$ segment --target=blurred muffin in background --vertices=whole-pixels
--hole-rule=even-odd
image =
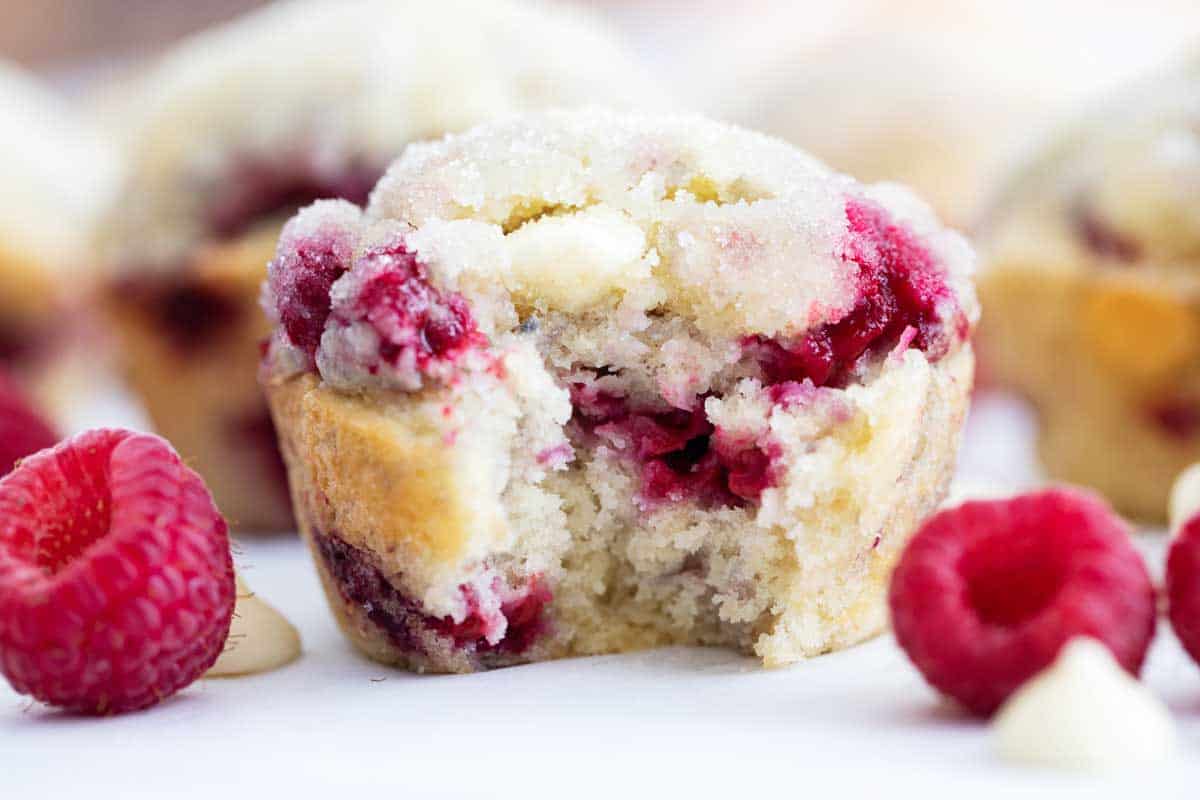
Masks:
[[[0,197],[0,370],[15,375],[46,409],[60,414],[71,401],[69,389],[83,359],[78,352],[87,321],[82,302],[94,259],[88,245],[95,217],[115,177],[115,153],[105,145],[101,137],[47,88],[16,67],[0,62],[0,176],[4,176]]]
[[[321,197],[341,197],[362,204],[377,178],[408,142],[468,127],[487,118],[527,109],[595,103],[623,106],[661,101],[628,53],[592,18],[570,8],[496,0],[301,0],[274,5],[186,41],[163,58],[134,90],[127,135],[131,174],[109,215],[100,240],[109,274],[105,300],[121,341],[128,378],[157,426],[204,477],[233,526],[247,531],[293,528],[284,469],[256,376],[261,344],[270,331],[256,301],[281,223],[299,207]]]
[[[985,264],[979,286],[986,313],[977,341],[991,380],[1022,392],[1036,404],[1041,419],[1040,454],[1052,477],[1097,487],[1125,513],[1156,521],[1165,516],[1169,489],[1179,470],[1200,459],[1200,61],[1199,57],[1175,73],[1156,77],[1102,105],[1015,176],[986,217],[980,238]]]
[[[860,0],[844,4],[776,4],[774,13],[761,15],[722,35],[731,69],[703,83],[714,87],[705,103],[720,115],[793,141],[836,167],[866,181],[895,180],[911,186],[952,223],[964,226],[974,221],[990,184],[1027,140],[1090,95],[1126,81],[1177,52],[1200,30],[1200,5],[1180,0],[1153,0],[1124,8],[1067,0],[1051,3],[1024,0],[1002,3],[981,0]],[[839,5],[835,15],[825,5]]]

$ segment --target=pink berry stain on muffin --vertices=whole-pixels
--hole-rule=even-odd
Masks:
[[[333,283],[347,271],[351,255],[350,245],[330,233],[311,236],[297,242],[293,250],[286,254],[279,268],[270,273],[270,288],[279,299],[279,311],[280,321],[293,345],[306,354],[309,359],[314,358],[330,312],[331,302],[329,294]]]
[[[306,530],[343,625],[368,653],[419,669],[464,671],[516,663],[495,649],[518,632],[527,661],[570,648],[617,648],[571,640],[581,629],[563,618],[584,608],[619,616],[629,604],[628,641],[733,643],[781,663],[834,646],[798,615],[777,630],[783,649],[771,654],[772,622],[786,604],[763,582],[767,573],[819,584],[816,571],[795,567],[803,537],[839,537],[830,527],[846,501],[825,495],[824,471],[861,457],[886,465],[879,491],[937,478],[919,460],[921,436],[904,433],[932,413],[950,439],[962,417],[946,405],[970,384],[969,336],[975,309],[967,277],[971,251],[910,196],[860,186],[775,143],[754,139],[790,177],[756,163],[739,166],[755,178],[708,178],[669,145],[647,165],[630,156],[693,129],[672,118],[661,131],[640,118],[614,120],[626,141],[612,158],[584,157],[570,148],[607,148],[568,114],[513,123],[521,144],[468,135],[418,148],[390,170],[365,211],[344,203],[318,203],[289,222],[271,266],[263,305],[277,325],[262,373],[282,435],[303,450],[348,437],[336,454],[289,460],[290,476],[312,500]],[[416,453],[444,478],[432,507],[456,518],[426,526],[383,491],[375,503],[387,515],[366,532],[346,510],[364,502],[354,476],[381,463],[395,464],[389,485],[406,487]],[[888,518],[866,508],[853,510],[855,533],[837,557],[862,575],[893,557],[910,529],[880,532]],[[596,596],[571,582],[570,572],[598,560],[614,560],[585,586],[629,580]],[[655,603],[677,603],[678,630],[661,633],[645,623]],[[556,176],[510,169],[505,158],[514,153]],[[372,625],[387,632],[391,653],[364,644]],[[703,133],[725,144],[747,134],[715,127]],[[453,555],[426,556],[448,530]],[[563,129],[545,138],[534,129],[543,122]],[[480,177],[502,167],[504,181]]]
[[[352,245],[334,229],[323,229],[296,240],[271,270],[271,287],[278,300],[278,315],[291,343],[313,359],[325,332],[366,322],[375,335],[376,349],[364,369],[376,375],[382,365],[448,383],[455,381],[454,364],[468,350],[484,351],[490,344],[478,328],[464,296],[431,285],[427,269],[401,239],[354,257]],[[844,385],[861,358],[896,348],[918,347],[934,362],[947,352],[953,339],[966,338],[968,323],[944,280],[942,266],[909,230],[867,200],[847,200],[848,233],[841,257],[857,266],[858,299],[849,314],[786,345],[762,335],[745,339],[742,357],[760,368],[771,402],[785,406],[810,402],[821,387]],[[757,504],[764,490],[777,484],[782,447],[767,436],[754,437],[723,430],[706,417],[703,395],[690,408],[636,408],[626,398],[583,383],[569,384],[574,412],[568,430],[574,446],[587,448],[599,441],[614,447],[638,465],[642,481],[638,501],[644,512],[675,503],[693,503],[706,508]],[[422,653],[429,631],[453,640],[454,647],[479,655],[493,651],[522,654],[545,628],[542,611],[553,595],[538,575],[530,576],[524,593],[501,604],[504,634],[496,640],[497,616],[484,617],[472,587],[460,586],[469,611],[461,622],[427,615],[416,600],[402,596],[364,553],[331,534],[319,534],[318,545],[345,600],[362,606],[398,648]],[[340,314],[330,296],[335,283],[354,267],[366,275]],[[565,444],[537,457],[544,463],[571,461],[574,448]],[[949,304],[954,330],[945,331],[940,320]],[[593,370],[600,377],[608,367]]]
[[[205,236],[215,242],[236,239],[259,225],[284,218],[304,206],[319,199],[339,198],[362,204],[381,169],[354,163],[327,174],[317,169],[311,157],[296,156],[282,159],[257,159],[244,156],[235,159],[223,180],[217,182],[206,201]],[[194,276],[186,263],[164,275],[153,271],[129,271],[131,276],[118,280],[113,291],[136,304],[148,318],[154,320],[169,341],[185,354],[215,344],[223,331],[237,324],[244,310],[234,288],[224,291]],[[311,291],[314,296],[328,293],[328,283],[322,284],[318,252],[306,256],[314,260],[312,274],[302,277],[298,291],[306,290],[306,281],[317,280]]]
[[[368,275],[351,304],[335,313],[330,295],[333,283],[350,269],[351,246],[332,232],[320,232],[297,242],[293,253],[271,273],[271,289],[279,299],[279,316],[292,344],[314,359],[327,325],[333,328],[347,328],[357,322],[365,322],[374,334],[376,345],[366,369],[375,374],[383,364],[398,370],[424,374],[451,366],[469,348],[486,346],[486,339],[478,330],[465,298],[455,293],[444,293],[430,284],[425,268],[401,241],[379,247],[362,256],[359,263]]]
[[[778,455],[778,447],[769,443],[732,436],[718,430],[706,416],[702,404],[689,409],[633,410],[625,398],[600,392],[577,383],[571,387],[575,413],[572,427],[574,438],[584,446],[599,439],[610,444],[639,464],[642,478],[641,500],[644,507],[650,508],[663,503],[693,501],[708,507],[723,505],[735,506],[757,501],[763,490],[774,484],[772,454]]]
[[[842,257],[858,266],[859,298],[848,315],[809,333],[800,341],[788,344],[763,336],[747,337],[742,344],[745,355],[760,366],[769,396],[778,404],[802,402],[807,388],[844,385],[852,368],[866,354],[899,346],[915,346],[935,361],[949,349],[951,337],[942,328],[938,307],[956,303],[935,258],[904,225],[892,221],[881,207],[854,198],[845,204],[849,231]],[[780,448],[776,443],[733,436],[714,427],[700,406],[663,411],[631,410],[624,398],[577,384],[572,386],[576,430],[607,440],[641,465],[644,505],[692,500],[708,506],[756,503],[763,490],[774,485]],[[955,309],[953,336],[966,337],[967,318]]]
[[[425,268],[401,242],[374,250],[363,258],[373,274],[362,287],[357,300],[356,315],[369,322],[379,340],[379,358],[396,369],[413,368],[426,374],[437,364],[451,364],[469,347],[487,345],[477,328],[466,301],[461,295],[453,293],[444,294],[430,284]],[[347,320],[335,319],[335,324],[348,324]]]
[[[526,651],[548,626],[543,610],[553,597],[538,575],[531,576],[524,587],[509,593],[497,610],[486,611],[481,605],[478,595],[470,585],[458,587],[467,611],[461,620],[428,615],[417,600],[404,596],[372,561],[369,553],[348,544],[334,533],[321,533],[314,538],[341,595],[348,601],[365,608],[369,620],[385,632],[395,646],[407,652],[424,653],[436,642],[480,656],[493,652],[518,655]]]
[[[890,219],[883,209],[861,200],[849,200],[845,208],[850,232],[841,257],[858,265],[859,292],[854,308],[842,319],[823,325],[795,343],[786,343],[755,336],[747,339],[745,347],[762,366],[765,377],[772,383],[808,380],[818,386],[843,384],[850,369],[866,352],[879,347],[890,348],[911,328],[909,342],[935,360],[947,351],[950,339],[940,323],[939,304],[955,303],[934,256],[902,225]],[[955,336],[965,338],[967,321],[960,311],[955,311]]]
[[[1076,234],[1090,252],[1103,259],[1128,264],[1138,261],[1142,256],[1142,247],[1135,239],[1115,228],[1084,200],[1079,200],[1071,210],[1071,219],[1074,225]]]
[[[1152,423],[1168,437],[1183,445],[1200,433],[1200,403],[1194,399],[1181,397],[1171,397],[1154,404],[1148,410],[1148,417]]]

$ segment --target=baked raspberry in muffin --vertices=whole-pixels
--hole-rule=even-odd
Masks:
[[[1162,520],[1172,480],[1185,466],[1200,459],[1200,60],[1177,73],[1148,81],[1102,107],[1053,144],[1011,182],[991,212],[981,238],[986,267],[979,284],[985,312],[980,338],[982,369],[990,380],[1027,394],[1041,415],[1040,454],[1051,476],[1101,489],[1121,511],[1149,520]]]
[[[277,324],[262,370],[300,519],[333,608],[346,634],[372,658],[418,670],[462,672],[540,659],[685,643],[730,646],[777,665],[851,644],[881,629],[886,573],[914,526],[942,498],[952,467],[973,368],[969,336],[978,312],[969,277],[973,256],[962,238],[940,226],[925,206],[898,186],[862,186],[781,142],[705,119],[586,110],[523,115],[408,149],[377,186],[365,211],[345,202],[318,202],[287,224],[271,267],[263,305]]]
[[[230,25],[197,36],[166,56],[133,92],[135,113],[130,129],[131,174],[111,213],[103,243],[111,274],[106,302],[122,341],[129,378],[157,426],[204,477],[234,529],[288,529],[293,526],[283,469],[267,409],[255,381],[261,343],[270,331],[257,306],[258,293],[282,223],[300,207],[320,198],[343,198],[362,204],[384,168],[410,140],[436,135],[515,110],[601,99],[631,103],[652,93],[625,52],[601,30],[565,9],[541,9],[511,2],[348,0],[308,0],[275,4]]]
[[[81,303],[90,257],[87,245],[94,216],[113,177],[114,154],[90,128],[36,80],[0,60],[0,173],[5,180],[0,196],[0,370],[16,375],[46,408],[59,412],[68,399],[63,395],[67,378],[74,373],[74,354],[82,326]]]

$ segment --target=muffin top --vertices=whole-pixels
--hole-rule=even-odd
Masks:
[[[621,335],[638,336],[637,320],[676,316],[711,342],[773,341],[797,347],[819,360],[863,355],[868,343],[904,341],[937,358],[962,344],[978,312],[970,280],[974,257],[962,237],[942,227],[923,203],[897,185],[865,186],[836,173],[782,141],[696,116],[651,115],[590,109],[520,115],[408,148],[377,186],[365,211],[346,203],[320,203],[304,211],[285,228],[264,299],[269,314],[281,323],[276,342],[293,357],[275,361],[285,369],[308,363],[345,378],[345,362],[358,364],[358,374],[377,376],[379,342],[397,344],[397,319],[421,320],[421,336],[404,335],[425,356],[470,345],[471,336],[494,338],[536,319],[617,320]],[[398,293],[424,314],[397,313]],[[418,372],[440,361],[417,358]]]
[[[773,3],[766,13],[739,15],[737,36],[722,27],[716,35],[731,41],[720,59],[710,59],[708,47],[696,47],[690,76],[700,73],[705,79],[693,80],[705,108],[718,109],[722,117],[782,137],[864,181],[896,180],[912,187],[946,219],[963,225],[975,223],[993,185],[1034,134],[1060,122],[1059,115],[1191,47],[1200,18],[1200,5],[1179,0],[1148,0],[1128,7],[1112,6],[1097,15],[1086,0],[1060,0],[1049,4],[1035,0],[862,0],[854,3]],[[1014,41],[1022,44],[1020,56],[1014,58]]]
[[[1122,268],[1135,264],[1166,274],[1200,265],[1200,58],[1193,58],[1175,71],[1135,85],[1094,110],[1046,148],[1006,187],[989,215],[984,238],[991,260],[1054,265],[1061,268],[1107,267]]]
[[[594,18],[576,9],[506,0],[293,0],[271,5],[234,22],[192,37],[166,55],[112,109],[130,151],[131,172],[109,222],[108,260],[124,267],[169,263],[198,242],[236,238],[270,217],[280,222],[297,208],[320,197],[345,197],[361,203],[388,163],[413,139],[439,135],[511,111],[598,101],[622,106],[661,100],[629,55]]]
[[[55,95],[19,69],[0,61],[0,143],[0,174],[4,175],[5,188],[0,194],[0,261],[34,263],[51,270],[79,266],[94,216],[115,176],[116,156],[94,129],[76,116]]]

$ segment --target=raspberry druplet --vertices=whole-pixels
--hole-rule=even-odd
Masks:
[[[1023,683],[1049,665],[1067,641],[1083,635],[1103,642],[1126,671],[1137,676],[1156,627],[1156,596],[1144,563],[1130,542],[1127,526],[1098,497],[1076,490],[1054,489],[1003,500],[974,501],[940,512],[927,521],[907,547],[893,575],[889,598],[896,639],[930,684],[978,715],[989,716]]]
[[[16,690],[49,704],[82,713],[107,714],[150,707],[193,682],[211,666],[224,647],[237,594],[226,526],[202,480],[157,436],[105,429],[86,432],[30,457],[0,482],[0,671]]]

